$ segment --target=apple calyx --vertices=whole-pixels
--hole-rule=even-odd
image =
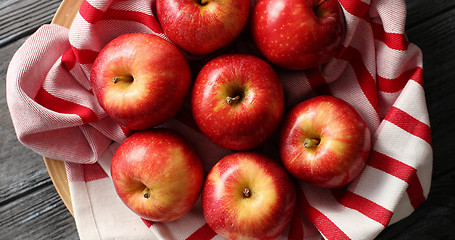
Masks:
[[[313,9],[316,15],[316,16],[321,17],[323,16],[323,13],[319,11],[319,8],[328,0],[320,0],[318,3]]]
[[[251,192],[249,188],[247,186],[245,189],[244,187],[243,193],[242,191],[244,198],[250,198],[251,196]]]
[[[114,77],[113,79],[113,83],[115,84],[119,82],[119,81],[123,81],[132,82],[134,81],[134,78],[131,76],[117,76],[119,77]]]
[[[208,4],[209,0],[198,0],[197,2],[200,6],[204,6]]]
[[[315,10],[319,9],[320,6],[328,0],[320,0],[315,9]]]
[[[303,145],[307,148],[314,148],[318,146],[320,142],[320,140],[319,139],[311,138],[306,138],[303,143]]]
[[[143,194],[144,198],[148,199],[149,197],[150,199],[150,188],[146,187],[143,191]]]

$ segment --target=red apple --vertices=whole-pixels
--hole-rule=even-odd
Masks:
[[[173,117],[182,105],[190,86],[191,80],[190,68],[185,58],[178,48],[169,42],[155,35],[143,33],[132,33],[119,36],[107,44],[98,55],[93,64],[90,77],[91,85],[100,105],[113,120],[129,129],[142,130],[155,126]]]
[[[156,0],[157,16],[163,30],[168,38],[177,45],[186,51],[190,53],[201,55],[212,52],[231,43],[241,32],[247,23],[251,4],[249,0]]]
[[[252,16],[252,30],[254,41],[259,49],[269,61],[287,69],[296,70],[306,69],[316,67],[325,63],[333,57],[341,48],[345,33],[345,23],[343,13],[337,0],[259,0],[254,9]]]
[[[295,208],[296,194],[294,185],[284,168],[270,158],[258,153],[246,152],[239,152],[228,155],[220,160],[210,171],[204,184],[202,196],[203,214],[209,226],[217,233],[229,239],[274,239],[283,232],[290,222]]]
[[[232,55],[224,55],[214,59],[206,64],[199,73],[194,84],[192,95],[192,109],[194,118],[201,131],[216,144],[229,149],[238,150],[244,150],[253,148],[259,145],[269,138],[278,127],[282,118],[284,107],[284,95],[281,83],[276,73],[270,65],[261,59],[250,55],[236,54]]]
[[[136,132],[127,138],[118,148],[115,152],[111,164],[111,174],[115,189],[121,199],[131,210],[144,219],[157,222],[165,222],[172,221],[184,215],[193,207],[201,192],[204,176],[202,165],[198,155],[190,144],[177,133],[166,129],[152,129],[152,130]]]
[[[370,131],[366,123],[355,109],[343,100],[330,96],[318,96],[302,102],[293,108],[285,118],[281,131],[279,140],[280,154],[285,167],[294,177],[321,187],[330,188],[338,187],[346,184],[353,180],[363,169],[369,156],[371,146]]]

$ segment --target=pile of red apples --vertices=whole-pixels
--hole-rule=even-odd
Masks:
[[[98,55],[92,67],[90,79],[93,91],[100,105],[111,118],[119,124],[134,131],[117,149],[111,162],[111,175],[117,193],[127,207],[144,219],[157,222],[173,221],[185,215],[194,205],[201,195],[203,214],[209,226],[217,233],[229,239],[273,239],[280,235],[290,223],[296,204],[296,183],[301,181],[325,188],[334,188],[350,183],[362,170],[370,153],[370,130],[355,108],[342,100],[331,96],[319,96],[303,101],[289,110],[285,110],[285,96],[276,69],[300,70],[318,67],[331,59],[340,50],[346,31],[343,13],[337,0],[259,0],[253,9],[249,0],[156,0],[156,15],[168,40],[149,33],[131,33],[119,36],[107,44]],[[190,99],[192,115],[200,131],[214,143],[234,152],[219,160],[208,173],[204,173],[199,154],[189,142],[176,131],[155,127],[175,116],[186,99]],[[247,34],[258,54],[224,52],[242,33]],[[260,146],[273,137],[279,157],[273,157],[258,150]],[[202,56],[209,59],[199,69],[191,68],[187,56]]]

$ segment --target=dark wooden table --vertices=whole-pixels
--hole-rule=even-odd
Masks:
[[[77,239],[78,236],[74,220],[61,201],[47,173],[42,157],[26,148],[17,141],[6,103],[5,82],[7,67],[14,53],[20,46],[39,26],[50,22],[60,3],[60,0],[0,0],[0,89],[4,89],[0,93],[0,239]],[[409,40],[419,46],[423,50],[425,88],[431,123],[434,152],[434,165],[432,186],[429,197],[411,216],[389,227],[379,235],[378,239],[455,239],[455,234],[452,233],[455,228],[455,145],[455,133],[455,0],[406,0],[408,13],[406,27]]]

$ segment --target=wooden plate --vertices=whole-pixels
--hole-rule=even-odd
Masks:
[[[47,170],[54,185],[60,197],[67,208],[73,216],[73,211],[69,188],[65,167],[63,161],[43,157]],[[83,0],[62,0],[62,2],[55,14],[53,18],[52,23],[60,25],[69,28],[71,25],[80,7]]]

